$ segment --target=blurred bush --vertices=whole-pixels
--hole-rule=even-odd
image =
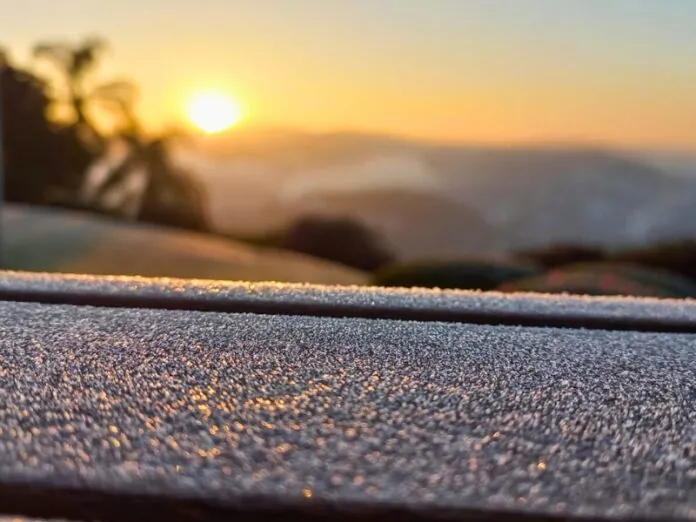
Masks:
[[[372,283],[377,286],[392,287],[416,287],[450,289],[491,290],[504,282],[538,274],[540,270],[532,264],[506,262],[494,260],[463,260],[451,261],[427,261],[395,264],[378,271],[373,278]]]
[[[305,216],[294,222],[287,230],[275,236],[275,246],[335,262],[364,271],[374,271],[393,261],[393,255],[383,243],[382,239],[365,225],[354,220],[346,218],[333,218],[317,216]],[[272,235],[265,239],[270,240]]]
[[[549,269],[571,264],[595,261],[600,261],[606,258],[606,254],[601,248],[591,246],[567,244],[556,244],[545,247],[518,251],[513,254],[516,258],[533,262],[545,268]]]
[[[612,262],[626,263],[659,269],[666,270],[690,279],[696,282],[696,240],[684,240],[670,243],[659,243],[654,245],[620,251],[608,257]]]
[[[600,296],[616,295],[671,298],[679,298],[696,297],[696,283],[675,273],[668,271],[623,263],[601,262],[599,263],[586,263],[566,266],[554,269],[544,274],[502,284],[498,287],[498,291],[511,292],[564,293]]]

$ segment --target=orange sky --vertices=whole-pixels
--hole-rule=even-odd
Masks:
[[[110,40],[113,48],[101,71],[102,77],[130,76],[141,85],[140,112],[152,129],[180,120],[187,96],[200,89],[224,90],[235,96],[243,106],[249,122],[315,130],[354,129],[443,140],[505,143],[537,141],[589,141],[623,145],[696,149],[696,30],[696,3],[679,0],[614,0],[610,2],[565,2],[557,0],[528,0],[516,3],[499,0],[443,0],[322,2],[318,0],[208,0],[203,4],[187,0],[175,3],[158,0],[123,0],[106,5],[85,0],[36,0],[0,7],[0,18],[16,20],[2,42],[20,58],[38,40],[54,37],[78,38],[97,32]]]

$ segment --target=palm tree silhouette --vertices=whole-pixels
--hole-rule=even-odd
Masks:
[[[139,133],[125,132],[119,137],[128,144],[129,152],[118,164],[114,166],[105,181],[97,188],[92,197],[96,201],[105,201],[111,192],[128,185],[128,179],[144,173],[145,177],[138,195],[133,199],[128,200],[131,216],[138,220],[204,231],[209,231],[202,189],[193,177],[187,172],[177,167],[171,157],[170,149],[174,141],[181,138],[182,134],[178,132],[172,132],[149,138]]]
[[[97,67],[99,59],[108,48],[107,41],[97,37],[90,37],[75,45],[64,42],[46,42],[38,44],[34,48],[33,53],[36,58],[46,60],[53,64],[64,77],[67,89],[67,100],[53,100],[67,102],[72,109],[75,124],[89,146],[102,153],[104,146],[104,139],[92,123],[87,114],[90,103],[101,103],[108,107],[116,107],[124,114],[122,108],[130,104],[134,96],[135,87],[130,82],[123,80],[116,80],[90,88],[87,84],[88,77]]]
[[[182,135],[176,132],[172,132],[141,142],[138,153],[148,175],[140,209],[140,219],[144,221],[154,221],[169,225],[191,229],[205,231],[209,230],[206,216],[202,190],[200,186],[189,173],[177,167],[171,158],[170,149],[173,140],[180,139]]]
[[[171,142],[182,133],[169,133],[153,137],[147,136],[136,114],[135,108],[137,93],[135,86],[129,81],[117,80],[101,84],[91,88],[87,84],[88,75],[96,69],[99,60],[108,46],[104,39],[93,37],[87,38],[77,45],[60,42],[41,43],[34,48],[34,57],[46,59],[53,63],[64,76],[67,84],[68,97],[67,101],[72,108],[76,124],[84,133],[86,142],[99,156],[96,167],[89,170],[82,196],[87,199],[81,203],[98,210],[103,210],[110,194],[118,192],[119,187],[136,186],[137,195],[129,195],[123,198],[122,208],[109,210],[141,220],[205,230],[207,225],[201,191],[190,175],[175,166],[169,153]],[[98,104],[115,114],[121,120],[115,137],[126,143],[129,152],[115,164],[110,164],[108,156],[110,139],[102,136],[91,122],[87,114],[89,104]],[[144,183],[130,183],[135,176],[144,176]],[[97,180],[90,180],[90,173],[96,174]]]

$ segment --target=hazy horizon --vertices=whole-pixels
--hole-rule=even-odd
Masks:
[[[461,246],[463,252],[506,250],[550,241],[571,242],[630,243],[694,233],[692,215],[696,193],[696,155],[642,152],[616,153],[600,148],[580,150],[565,147],[549,152],[538,147],[515,150],[505,147],[433,147],[415,142],[400,142],[373,136],[327,135],[290,135],[286,141],[273,134],[269,139],[231,140],[220,155],[176,148],[177,161],[203,182],[213,225],[222,232],[245,237],[281,230],[303,215],[334,215],[363,220],[400,246],[402,255],[450,255]],[[490,236],[490,243],[480,243],[475,249],[465,240],[469,233],[479,238]],[[409,240],[415,226],[420,239]],[[414,214],[423,216],[402,227]]]
[[[617,144],[610,141],[570,139],[530,140],[515,140],[505,141],[426,137],[405,133],[372,131],[355,128],[338,126],[330,129],[315,129],[296,126],[283,126],[268,124],[249,124],[245,122],[227,131],[211,135],[191,135],[201,143],[232,143],[240,138],[250,139],[255,137],[266,138],[273,136],[299,136],[319,138],[326,137],[352,136],[378,140],[382,139],[400,142],[443,147],[504,150],[513,149],[559,149],[604,150],[608,152],[662,153],[696,158],[696,143],[693,147],[673,145]]]
[[[0,42],[18,62],[28,63],[31,46],[39,41],[64,40],[76,42],[94,33],[110,40],[112,51],[104,58],[99,77],[130,77],[142,87],[138,110],[149,129],[182,122],[185,98],[199,89],[214,89],[228,93],[242,105],[248,125],[303,129],[312,132],[359,132],[449,143],[491,145],[548,144],[592,144],[604,147],[655,150],[696,151],[696,38],[691,22],[696,18],[696,4],[675,0],[616,0],[601,2],[443,0],[404,2],[385,0],[376,5],[368,0],[326,3],[315,0],[209,0],[205,3],[124,0],[106,4],[80,0],[66,0],[60,4],[43,0],[0,6],[0,18],[10,21]]]

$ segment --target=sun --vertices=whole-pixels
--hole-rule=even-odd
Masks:
[[[230,128],[237,124],[242,118],[242,111],[240,105],[230,96],[223,93],[215,92],[201,92],[192,96],[187,106],[186,112],[189,119],[196,127],[209,134],[221,132]]]

